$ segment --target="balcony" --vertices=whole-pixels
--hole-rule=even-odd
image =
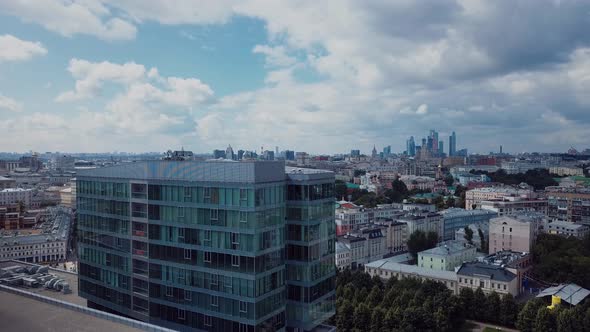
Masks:
[[[133,252],[133,254],[137,256],[140,256],[147,257],[147,252],[146,250],[136,249],[134,247]]]
[[[147,233],[145,231],[139,230],[133,230],[133,236],[142,237],[147,237]]]

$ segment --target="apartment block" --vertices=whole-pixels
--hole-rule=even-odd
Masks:
[[[334,220],[333,173],[325,171],[289,168],[279,161],[218,161],[149,161],[81,171],[77,175],[77,202],[79,225],[79,292],[91,307],[177,330],[238,331],[310,330],[334,314],[335,264],[334,260],[335,232]]]

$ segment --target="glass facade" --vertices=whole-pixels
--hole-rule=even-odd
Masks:
[[[244,178],[256,180],[236,181],[237,176],[227,180],[207,181],[206,175],[195,181],[176,170],[165,177],[125,175],[129,166],[122,165],[106,171],[88,171],[78,175],[77,196],[79,244],[79,294],[89,300],[89,306],[179,330],[236,331],[272,331],[296,328],[309,329],[326,320],[334,310],[334,247],[335,237],[333,193],[334,175],[323,171],[323,181],[294,181],[285,175],[284,167],[274,168],[275,174],[260,176],[255,166]],[[223,167],[226,171],[241,172],[240,163],[187,162],[171,166],[197,165],[207,172],[217,172]],[[146,169],[169,165],[146,162]]]
[[[335,220],[334,197],[334,177],[308,176],[288,173],[286,227],[287,238],[286,242],[287,274],[287,330],[294,331],[308,331],[320,324],[333,315],[335,311],[335,280],[336,276],[335,261]]]

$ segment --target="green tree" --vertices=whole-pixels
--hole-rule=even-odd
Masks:
[[[435,247],[438,241],[438,234],[435,232],[431,232],[425,233],[419,230],[412,233],[408,239],[407,244],[408,250],[413,257],[416,258],[418,252],[429,249]]]
[[[398,307],[391,307],[387,312],[386,316],[385,317],[383,326],[385,330],[394,331],[398,329],[400,325],[399,324],[403,315],[402,314],[401,309]]]
[[[383,299],[383,295],[381,290],[380,289],[376,284],[372,289],[368,296],[366,297],[366,301],[365,301],[370,308],[373,308],[379,305]]]
[[[465,234],[464,237],[467,242],[472,245],[473,245],[473,231],[469,226],[465,226],[464,230]]]
[[[371,320],[370,331],[376,331],[378,332],[387,330],[389,330],[384,328],[384,322],[386,314],[386,311],[380,307],[376,307],[373,311],[372,313]]]
[[[582,326],[581,322],[578,321],[573,309],[569,309],[565,308],[567,309],[562,309],[558,311],[557,318],[557,332],[573,332],[580,331]]]
[[[342,199],[347,200],[348,198],[348,190],[346,185],[345,182],[344,182],[340,180],[336,180],[335,182],[334,193],[337,200],[341,200]]]
[[[475,290],[474,295],[473,308],[475,319],[480,320],[486,320],[487,318],[487,301],[486,297],[481,288],[482,287],[479,287]]]
[[[516,321],[518,310],[518,306],[515,301],[513,297],[509,292],[502,297],[500,308],[500,324],[506,326],[513,326]]]
[[[367,327],[371,326],[371,309],[365,303],[361,303],[356,306],[356,307],[354,311],[354,327],[359,330],[365,330]]]
[[[535,331],[535,324],[537,313],[539,309],[543,304],[543,302],[535,300],[529,300],[525,305],[522,310],[518,313],[516,325],[516,328],[523,332],[531,332]]]
[[[460,302],[462,306],[462,308],[466,313],[467,318],[473,319],[475,318],[473,309],[474,305],[474,294],[472,289],[464,287],[460,289],[459,296]]]
[[[344,300],[340,307],[337,311],[336,318],[336,324],[338,331],[349,331],[352,329],[354,320],[354,313],[355,309],[352,304],[349,300]]]
[[[538,309],[534,324],[534,331],[552,332],[556,331],[556,321],[553,312],[549,309],[543,306]]]
[[[488,248],[484,233],[483,232],[481,228],[478,228],[478,233],[481,242],[480,245],[481,252],[487,253],[488,252]]]
[[[452,175],[450,174],[448,174],[445,178],[444,180],[446,185],[448,186],[452,186],[454,182],[454,179]]]
[[[494,291],[487,296],[486,302],[487,300],[487,308],[486,312],[487,320],[492,323],[499,324],[501,320],[501,299],[499,295]]]

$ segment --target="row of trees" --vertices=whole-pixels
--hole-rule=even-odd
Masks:
[[[487,295],[479,288],[474,291],[469,288],[462,288],[458,296],[454,296],[443,283],[413,279],[399,279],[392,278],[384,282],[378,277],[371,277],[363,272],[346,270],[338,274],[336,296],[336,314],[329,323],[336,325],[338,331],[452,331],[459,330],[467,319],[510,327],[515,327],[524,332],[542,331],[573,332],[590,331],[590,299],[574,307],[563,306],[550,310],[543,299],[533,299],[522,305],[517,304],[510,293],[502,296],[494,292]]]
[[[484,171],[471,171],[475,174],[485,174],[490,177],[491,181],[511,185],[517,185],[523,182],[533,186],[535,190],[542,190],[549,186],[557,186],[558,184],[554,179],[555,175],[550,174],[547,169],[539,169],[529,170],[524,173],[510,174],[501,169],[491,173]]]
[[[455,296],[441,283],[410,279],[398,280],[393,278],[384,283],[378,277],[372,278],[364,272],[358,272],[352,273],[348,270],[338,275],[337,286],[336,315],[331,323],[335,324],[338,331],[455,331],[463,325],[465,319],[464,310],[459,298]]]

